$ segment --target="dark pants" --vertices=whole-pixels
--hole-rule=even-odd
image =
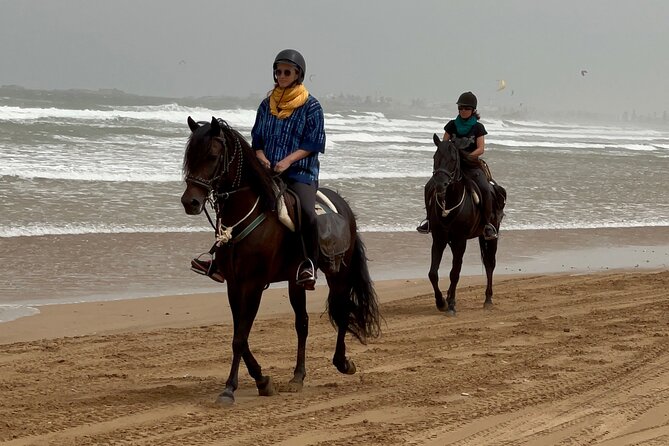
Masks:
[[[314,184],[307,184],[296,182],[288,183],[288,187],[298,195],[300,201],[301,213],[301,233],[305,244],[306,256],[311,259],[317,269],[317,264],[319,252],[318,241],[318,233],[315,209],[317,186]]]
[[[471,169],[464,171],[465,175],[476,183],[481,193],[481,210],[483,215],[484,223],[488,223],[495,224],[493,211],[494,197],[492,187],[485,173],[482,169]]]

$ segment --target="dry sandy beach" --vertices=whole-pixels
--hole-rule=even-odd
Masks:
[[[0,324],[0,443],[10,445],[350,445],[668,445],[669,435],[669,228],[639,228],[618,230],[508,231],[500,242],[493,311],[482,309],[484,282],[473,243],[468,250],[466,271],[459,288],[457,317],[448,317],[435,309],[431,289],[425,278],[429,257],[429,238],[410,234],[364,234],[385,322],[382,335],[363,346],[349,338],[349,353],[359,369],[354,376],[340,375],[330,363],[336,335],[322,312],[325,286],[310,295],[310,333],[307,352],[307,378],[302,393],[285,392],[285,383],[292,377],[296,340],[285,288],[268,289],[249,343],[261,364],[282,391],[275,397],[258,397],[253,382],[242,366],[237,401],[231,409],[212,404],[228,376],[232,328],[224,292],[41,306],[39,314]],[[446,288],[450,255],[441,268],[442,288]],[[187,258],[194,245],[190,239],[188,248],[174,255]],[[47,240],[59,250],[60,238]],[[131,235],[123,243],[137,243]],[[39,243],[34,237],[23,243]]]

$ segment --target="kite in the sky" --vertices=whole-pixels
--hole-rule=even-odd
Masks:
[[[499,80],[497,91],[500,91],[505,89],[506,88],[506,84],[505,80]]]
[[[580,71],[581,75],[581,76],[585,76],[588,72],[587,70],[582,70]]]

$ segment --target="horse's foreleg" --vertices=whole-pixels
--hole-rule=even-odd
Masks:
[[[443,296],[438,284],[439,280],[438,272],[443,255],[447,242],[440,239],[436,239],[433,232],[433,240],[431,250],[431,265],[428,276],[433,288],[434,292],[436,306],[439,311],[444,311],[446,306]]]
[[[450,243],[451,250],[453,258],[452,261],[452,267],[450,273],[450,285],[447,293],[448,315],[455,315],[456,311],[455,307],[456,305],[456,289],[459,279],[462,267],[464,253],[465,253],[467,241],[465,238],[461,240],[452,240]]]
[[[493,294],[493,274],[496,264],[496,255],[498,240],[491,240],[487,241],[481,236],[479,240],[481,250],[482,258],[485,268],[487,280],[487,283],[485,295],[484,308],[491,309],[493,306],[492,298]]]
[[[262,375],[262,371],[261,367],[258,363],[247,344],[247,348],[242,356],[247,367],[248,372],[255,381],[260,396],[271,396],[277,393],[276,392],[270,377]]]
[[[306,357],[306,343],[308,335],[308,329],[309,319],[306,308],[306,294],[304,288],[294,284],[289,284],[289,292],[290,302],[295,314],[295,328],[298,340],[297,347],[297,355],[293,378],[289,382],[289,391],[297,392],[302,389],[304,380],[306,376],[305,355]]]
[[[228,291],[228,298],[232,313],[234,330],[232,344],[233,356],[229,375],[224,390],[217,399],[217,403],[223,405],[229,405],[234,403],[234,393],[238,386],[238,378],[239,366],[242,358],[244,358],[250,373],[255,374],[256,383],[259,389],[262,387],[272,387],[270,378],[262,376],[260,367],[251,353],[248,344],[248,338],[256,315],[259,307],[262,290],[250,293],[245,293],[230,289]]]

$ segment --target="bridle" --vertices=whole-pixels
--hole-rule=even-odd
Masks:
[[[451,184],[456,183],[462,180],[462,170],[460,166],[460,160],[456,153],[455,168],[451,171],[447,170],[446,168],[440,167],[433,171],[433,178],[438,175],[442,175],[446,176],[447,180],[445,183],[445,189],[447,189]],[[459,201],[455,206],[447,209],[445,206],[445,199],[443,204],[436,196],[436,189],[434,193],[436,205],[441,209],[441,217],[446,217],[451,212],[461,206],[464,201],[466,193],[466,188],[463,188],[461,199]],[[440,146],[437,150],[442,150]],[[459,149],[455,148],[453,149],[457,151]]]
[[[260,196],[256,199],[254,204],[248,213],[233,225],[227,226],[223,225],[221,216],[224,203],[235,193],[250,189],[249,185],[240,188],[243,163],[243,154],[239,137],[233,134],[234,147],[231,152],[224,136],[224,131],[230,129],[225,121],[219,120],[222,126],[220,135],[212,137],[210,143],[219,142],[223,149],[217,158],[213,176],[209,179],[191,175],[186,175],[185,180],[187,184],[193,184],[204,188],[207,192],[206,200],[216,212],[216,225],[207,211],[206,202],[203,209],[209,221],[216,233],[217,242],[224,244],[230,242],[236,243],[245,237],[265,219],[265,213],[261,213],[250,225],[234,238],[232,236],[232,230],[248,218],[256,209],[260,200]],[[231,172],[232,163],[237,161],[236,174],[229,189],[224,191],[221,190],[221,179]]]
[[[231,191],[228,191],[227,194],[239,190],[239,185],[241,181],[241,169],[243,160],[241,144],[238,138],[234,136],[234,149],[231,155],[225,137],[219,135],[211,138],[210,147],[216,141],[220,143],[223,149],[217,158],[213,176],[209,180],[204,178],[191,175],[187,175],[185,178],[186,183],[198,185],[206,190],[208,196],[216,195],[212,192],[219,190],[218,183],[223,176],[229,172],[233,161],[237,159],[238,163],[237,168],[237,174],[233,182]],[[229,128],[224,120],[225,127]],[[221,129],[222,135],[225,129]]]

